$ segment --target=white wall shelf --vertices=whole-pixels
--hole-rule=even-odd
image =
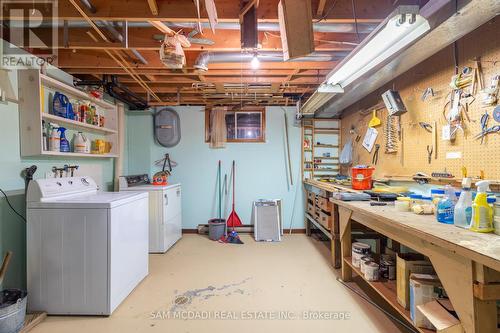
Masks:
[[[89,94],[67,84],[46,75],[39,74],[41,83],[43,86],[47,87],[63,92],[72,97],[85,100],[95,104],[102,108],[111,110],[115,109],[115,105],[103,100],[101,100],[89,95]]]
[[[48,76],[41,74],[39,70],[33,69],[20,70],[18,74],[21,147],[21,156],[25,157],[42,156],[49,156],[75,158],[118,158],[120,153],[119,142],[118,110],[117,106],[106,101],[98,99],[72,86]],[[111,144],[111,152],[104,154],[92,154],[69,152],[48,151],[43,149],[43,130],[42,121],[53,123],[71,130],[78,131],[88,134],[92,134],[92,139],[102,139]],[[57,116],[47,112],[51,111],[50,96],[56,92],[60,92],[66,95],[71,100],[77,100],[95,105],[99,112],[105,119],[105,128]],[[67,139],[71,142],[71,138],[68,134]]]
[[[115,158],[119,156],[116,154],[88,154],[84,153],[64,152],[44,151],[41,154],[41,156],[56,156],[61,157],[59,156],[72,157],[84,157],[103,158]]]
[[[97,126],[65,118],[50,114],[44,113],[42,115],[42,119],[60,124],[65,125],[66,128],[73,129],[79,131],[85,131],[94,133],[109,134],[115,134],[119,131],[111,129]]]

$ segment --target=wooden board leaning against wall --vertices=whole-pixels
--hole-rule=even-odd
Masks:
[[[373,106],[382,103],[381,95],[388,89],[394,89],[399,91],[408,110],[401,118],[403,149],[400,142],[397,138],[397,152],[393,154],[385,154],[385,127],[387,120],[387,110],[383,108],[377,111],[377,115],[383,123],[376,128],[379,133],[376,143],[380,144],[380,153],[374,177],[381,178],[389,175],[410,176],[420,171],[430,175],[431,173],[446,170],[458,178],[462,178],[462,167],[467,167],[468,177],[477,177],[483,169],[486,179],[500,180],[500,133],[489,134],[481,145],[481,140],[477,140],[473,137],[481,131],[480,118],[487,110],[490,116],[488,127],[500,124],[494,121],[492,114],[494,107],[482,107],[480,94],[478,93],[474,102],[469,104],[468,111],[470,122],[464,119],[465,133],[459,131],[453,143],[441,140],[441,129],[447,122],[443,115],[443,110],[447,96],[452,90],[449,85],[451,78],[455,73],[453,44],[418,65],[346,110],[342,117],[342,145],[355,136],[349,133],[352,126],[361,137],[358,143],[354,142],[353,164],[371,164],[373,151],[369,153],[361,144],[367,128]],[[496,18],[477,29],[457,42],[459,68],[460,72],[465,66],[475,67],[473,59],[480,56],[483,75],[484,86],[489,86],[492,78],[496,75],[500,75],[500,41],[497,36],[500,29],[500,19]],[[428,164],[427,145],[433,145],[432,134],[419,127],[419,122],[437,123],[437,156],[432,155],[431,164]],[[435,96],[429,96],[424,102],[421,97],[428,86],[434,90]],[[458,158],[450,159],[450,153]]]

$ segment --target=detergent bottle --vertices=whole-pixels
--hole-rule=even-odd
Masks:
[[[456,197],[454,189],[449,185],[445,185],[445,196],[438,202],[437,207],[437,221],[442,223],[449,224],[453,224],[454,215],[455,201]]]
[[[49,125],[49,139],[48,137],[49,143],[49,150],[55,152],[59,152],[60,150],[60,137],[58,129],[59,128],[50,124]]]
[[[60,132],[60,152],[70,152],[70,145],[68,140],[66,139],[65,134],[66,128],[62,127],[59,127],[58,131]]]
[[[74,148],[74,152],[79,153],[88,153],[87,149],[88,145],[88,140],[85,135],[81,132],[79,132],[74,134],[73,142]]]
[[[463,178],[462,183],[462,187],[463,189],[460,195],[458,202],[455,207],[454,214],[454,225],[463,228],[470,228],[470,226],[472,215],[472,200],[471,185],[472,181],[471,178]]]
[[[74,115],[72,105],[69,100],[67,96],[61,93],[57,92],[54,94],[52,107],[53,111],[53,114],[57,116],[69,119],[74,119]]]
[[[488,204],[487,197],[487,191],[489,190],[489,186],[490,182],[486,180],[476,182],[477,189],[477,193],[473,204],[472,205],[472,217],[470,230],[477,232],[488,233],[494,231],[493,224],[493,208]]]

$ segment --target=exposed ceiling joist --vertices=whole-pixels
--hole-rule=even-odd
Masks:
[[[147,0],[149,7],[151,11],[152,15],[157,16],[158,16],[158,6],[156,0]]]
[[[319,0],[317,11],[317,16],[322,16],[325,8],[326,2],[326,0]]]
[[[192,1],[181,0],[157,1],[158,14],[154,16],[147,1],[100,0],[91,0],[97,11],[88,15],[94,20],[123,21],[148,21],[152,20],[167,21],[184,21],[189,20],[195,23],[198,19],[196,9]],[[360,9],[357,14],[358,23],[379,21],[385,17],[393,7],[393,0],[386,0],[378,1],[375,7],[372,0],[356,0],[356,6]],[[239,22],[239,16],[240,10],[239,1],[231,0],[222,0],[217,2],[219,22]],[[323,21],[327,22],[354,22],[350,1],[339,1],[335,8]],[[277,5],[279,0],[260,1],[259,8],[260,15],[259,22],[278,22]],[[58,15],[60,20],[81,20],[81,15],[72,5],[69,1],[60,1],[58,5]],[[208,18],[202,18],[205,23]]]
[[[173,35],[175,32],[162,22],[158,20],[150,20],[149,23],[155,27],[160,31],[165,34],[169,35]]]

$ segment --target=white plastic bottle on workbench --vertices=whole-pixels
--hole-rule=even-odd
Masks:
[[[472,214],[472,199],[471,186],[472,182],[471,178],[464,178],[462,181],[462,190],[458,202],[455,207],[454,214],[454,224],[459,227],[468,229],[470,226]]]

